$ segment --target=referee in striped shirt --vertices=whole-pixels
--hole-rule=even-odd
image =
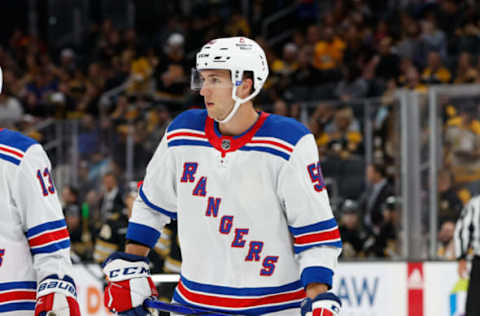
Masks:
[[[466,304],[466,312],[465,316],[480,316],[480,195],[478,195],[470,200],[463,210],[461,215],[456,224],[455,237],[455,249],[458,262],[458,272],[461,278],[467,278],[467,263],[466,259],[468,254],[472,251],[474,256],[472,262]]]

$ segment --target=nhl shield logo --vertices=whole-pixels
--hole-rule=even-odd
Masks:
[[[231,141],[228,139],[223,139],[221,145],[222,149],[225,150],[229,150],[231,147]]]

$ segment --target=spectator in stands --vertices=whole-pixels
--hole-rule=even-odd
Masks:
[[[442,223],[445,221],[450,220],[456,222],[460,214],[463,207],[463,203],[459,196],[461,194],[469,194],[463,188],[461,191],[456,189],[453,185],[453,176],[450,170],[443,168],[438,174],[438,192],[439,194],[438,211],[439,222]]]
[[[70,237],[72,250],[83,260],[86,260],[90,258],[92,249],[92,237],[88,221],[88,214],[82,214],[82,210],[78,198],[78,192],[73,186],[65,186],[62,190],[62,207]]]
[[[456,84],[473,83],[479,78],[479,74],[476,68],[472,65],[471,61],[472,57],[470,53],[465,51],[460,54],[458,60],[456,70],[455,78],[453,82]]]
[[[49,95],[54,92],[58,90],[58,83],[55,79],[50,71],[44,70],[43,69],[37,71],[34,75],[32,80],[25,86],[26,111],[31,114],[42,117],[48,114],[46,106]]]
[[[451,73],[443,64],[441,56],[438,52],[434,51],[430,51],[428,54],[427,65],[422,74],[422,79],[424,83],[430,84],[449,83],[451,79]]]
[[[84,115],[81,120],[80,124],[80,128],[78,138],[78,152],[81,159],[92,159],[92,155],[98,153],[100,149],[100,138],[101,136],[95,120],[92,115]]]
[[[0,96],[0,126],[5,127],[13,127],[16,122],[20,121],[23,115],[23,109],[19,101],[16,97],[12,96],[2,93]]]
[[[358,203],[349,199],[344,200],[340,209],[341,214],[340,216],[339,227],[340,233],[342,240],[342,258],[348,258],[363,257],[363,252],[364,234],[361,230],[359,219],[360,211],[358,207]]]
[[[359,203],[363,216],[362,216],[365,229],[369,234],[378,233],[383,223],[383,211],[382,207],[388,197],[393,196],[393,190],[386,177],[386,171],[384,166],[379,164],[374,163],[369,165],[368,166],[366,172],[367,188],[361,198]]]
[[[366,32],[361,25],[352,23],[350,23],[345,26],[346,30],[343,36],[345,43],[346,47],[344,51],[344,55],[343,62],[344,65],[356,65],[357,67],[361,67],[361,64],[368,60],[372,54],[373,50],[371,46],[367,44],[368,42],[365,37]]]
[[[327,80],[335,80],[338,78],[339,70],[338,72],[339,67],[343,60],[343,54],[346,47],[344,41],[340,37],[336,36],[334,30],[330,27],[325,27],[323,31],[322,39],[315,44],[314,49],[314,60],[313,65],[318,69],[323,72],[324,76]]]
[[[421,82],[420,76],[416,67],[412,65],[412,66],[407,69],[405,73],[405,87],[409,89],[417,92],[424,93],[428,90],[427,86]]]
[[[166,97],[182,97],[186,90],[187,86],[187,62],[185,59],[184,42],[185,40],[183,35],[179,33],[173,33],[168,38],[164,51],[160,52],[160,56],[156,66],[154,75],[156,79],[157,91]]]
[[[451,120],[450,124],[447,128],[445,135],[445,155],[447,163],[452,169],[456,182],[466,183],[480,180],[480,121],[472,116],[474,115],[469,110],[462,108],[459,111],[459,116],[457,120]]]
[[[399,226],[399,221],[397,209],[397,199],[394,195],[388,197],[381,206],[383,219],[380,225],[376,226],[374,230],[369,230],[368,236],[364,243],[364,251],[367,257],[388,258],[395,258],[399,255],[397,247],[397,230]]]
[[[100,210],[101,216],[104,220],[113,214],[119,212],[123,210],[125,206],[122,197],[122,192],[118,185],[118,181],[116,175],[111,172],[107,172],[103,177],[103,182],[102,195],[100,199]]]
[[[387,80],[391,78],[396,78],[399,74],[399,69],[400,59],[397,54],[392,52],[392,41],[391,37],[386,36],[381,39],[378,46],[378,54],[373,58],[378,58],[378,62],[376,66],[375,73],[376,76],[384,80]]]
[[[137,196],[137,192],[133,191],[129,191],[123,199],[125,208],[122,209],[110,214],[102,225],[95,240],[95,245],[93,255],[93,260],[99,264],[102,264],[109,255],[124,248],[126,239],[125,238],[128,224],[128,220],[131,214],[131,209],[133,205],[133,202]],[[151,273],[162,273],[163,259],[158,255],[161,251],[159,247],[160,245],[160,240],[149,254],[150,266]]]
[[[441,224],[440,232],[439,230],[438,235],[438,239],[439,243],[437,251],[437,258],[445,260],[456,260],[454,245],[454,240],[453,240],[455,229],[455,221],[451,220],[447,220]]]
[[[298,86],[305,87],[308,91],[317,85],[323,83],[323,79],[321,76],[321,72],[313,66],[313,48],[309,45],[304,45],[300,50],[298,54],[298,66],[292,74],[290,75],[289,86]],[[304,99],[307,99],[308,95],[307,94],[303,96],[301,95],[297,97]]]
[[[423,50],[422,56],[427,56],[428,52],[434,51],[438,53],[442,59],[447,59],[447,39],[445,33],[441,30],[437,28],[435,18],[433,15],[430,15],[428,20],[423,20],[421,23],[422,34],[421,35],[421,43]]]
[[[480,28],[474,18],[467,18],[456,29],[454,37],[450,39],[452,50],[457,54],[463,51],[466,51],[473,55],[478,55],[480,52],[480,42],[479,38],[480,34]]]
[[[395,45],[395,50],[400,58],[415,61],[415,63],[420,64],[422,60],[423,56],[420,56],[421,52],[420,37],[420,29],[418,24],[411,16],[404,14],[402,17],[402,33],[400,41]]]
[[[271,67],[272,75],[272,80],[280,91],[290,88],[290,85],[299,83],[291,82],[290,78],[293,73],[297,70],[299,66],[298,57],[298,48],[294,43],[289,42],[284,45],[283,49],[282,58],[276,58],[273,63]]]
[[[272,71],[274,75],[288,76],[296,71],[298,67],[298,48],[295,44],[290,42],[285,44],[283,48],[282,59],[276,59],[273,63],[271,67],[271,71]]]
[[[131,95],[144,96],[142,95],[152,94],[154,90],[154,86],[153,75],[156,59],[152,59],[148,58],[147,53],[144,48],[140,46],[133,51],[135,56],[131,64],[130,75],[129,80],[129,84],[127,88],[127,93]]]
[[[77,108],[80,112],[90,114],[96,117],[99,113],[99,109],[98,104],[100,96],[103,90],[105,85],[105,81],[104,74],[102,67],[99,63],[93,63],[88,66],[87,78],[85,82],[85,91],[82,95],[78,102]]]
[[[397,140],[395,125],[396,116],[395,111],[395,95],[397,87],[396,80],[392,78],[387,82],[385,90],[381,98],[381,105],[377,107],[374,107],[375,116],[373,122],[373,159],[381,164],[388,165],[392,164],[397,154],[395,147],[395,143]],[[389,169],[386,173],[390,174]]]
[[[369,86],[367,81],[361,74],[361,72],[356,65],[346,65],[342,67],[343,78],[337,85],[335,89],[334,93],[341,101],[346,102],[353,100],[357,100],[366,97],[368,90]]]
[[[156,104],[148,113],[146,117],[147,123],[148,139],[146,143],[146,150],[153,154],[153,153],[160,142],[168,126],[171,121],[171,115],[168,109],[165,105],[161,104]]]
[[[62,202],[63,211],[65,218],[70,237],[72,243],[77,242],[81,242],[81,213],[80,206],[77,199],[77,191],[73,187],[69,186],[65,186],[62,190]]]
[[[315,25],[312,25],[308,26],[306,34],[306,44],[309,45],[310,45],[315,48],[316,44],[320,42],[321,38],[321,33],[320,28],[319,26],[314,24]]]
[[[333,105],[329,103],[321,103],[316,106],[315,110],[309,119],[308,127],[314,136],[319,150],[319,155],[322,159],[326,157],[328,149],[329,136],[325,131],[326,126],[332,123],[334,118],[335,112]]]
[[[238,11],[234,11],[231,16],[230,18],[230,22],[225,27],[225,31],[227,35],[231,37],[236,36],[241,36],[250,37],[251,31],[250,26],[246,18]]]
[[[76,65],[75,54],[74,50],[70,48],[65,48],[61,51],[60,56],[60,64],[59,66],[62,71],[69,74],[74,73],[77,67]]]
[[[354,117],[352,108],[345,106],[338,109],[335,114],[334,121],[324,128],[328,137],[327,139],[328,153],[329,155],[343,159],[348,159],[360,152],[360,145],[362,144],[363,138],[360,132],[360,126],[358,120]]]

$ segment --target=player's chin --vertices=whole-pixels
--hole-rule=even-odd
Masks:
[[[210,118],[219,121],[217,120],[221,120],[223,119],[222,115],[221,115],[215,111],[211,110],[207,108],[207,114]]]

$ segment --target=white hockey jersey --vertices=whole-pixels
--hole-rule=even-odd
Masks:
[[[13,315],[32,315],[35,308],[37,283],[47,276],[55,274],[61,277],[65,274],[69,274],[71,265],[69,254],[70,241],[65,222],[52,180],[50,162],[42,147],[36,141],[19,133],[5,129],[0,129],[0,286],[0,314]]]
[[[312,134],[300,122],[281,116],[261,113],[256,123],[241,136],[230,137],[221,135],[215,122],[208,117],[206,110],[189,110],[179,115],[171,124],[148,166],[145,178],[134,206],[127,233],[127,239],[153,247],[164,224],[169,221],[168,217],[178,220],[178,233],[182,256],[181,279],[174,293],[174,300],[183,304],[220,311],[254,315],[290,310],[292,315],[299,315],[299,305],[305,294],[304,287],[312,281],[331,285],[333,273],[341,247],[340,234],[331,210],[320,167],[317,148]]]

